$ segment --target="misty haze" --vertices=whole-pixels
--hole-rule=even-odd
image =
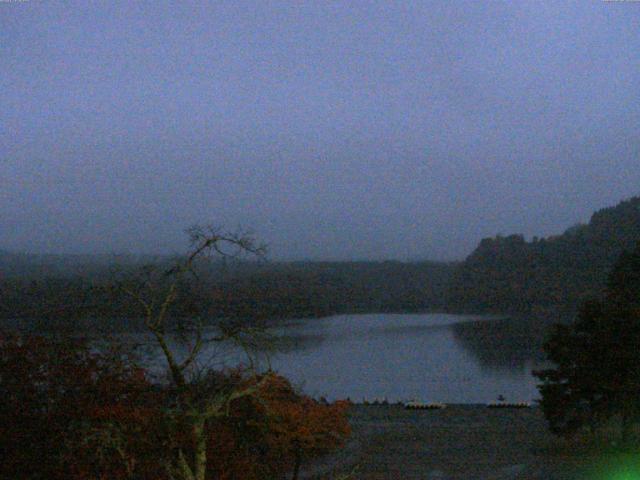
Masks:
[[[53,2],[0,0],[0,478],[95,480],[423,479],[498,480],[640,478],[640,95],[640,1],[561,2],[415,1],[399,2]]]

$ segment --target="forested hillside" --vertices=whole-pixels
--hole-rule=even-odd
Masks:
[[[640,238],[640,197],[634,197],[613,207],[603,209],[593,214],[588,224],[571,227],[561,235],[527,241],[521,235],[499,236],[482,240],[473,253],[456,269],[447,294],[447,302],[451,311],[484,312],[524,312],[552,310],[569,313],[573,312],[579,303],[587,298],[597,296],[603,289],[609,271],[622,251],[633,249]]]
[[[445,309],[444,298],[455,264],[431,262],[241,262],[213,262],[202,269],[197,282],[180,286],[181,303],[170,313],[176,317],[193,316],[192,304],[197,303],[210,319],[220,318],[266,320],[325,316],[346,313],[441,311]],[[65,256],[36,257],[6,254],[0,257],[0,320],[23,319],[29,324],[42,326],[75,325],[89,318],[109,327],[134,326],[136,322],[129,313],[133,308],[130,302],[111,294],[109,287],[118,276],[117,272],[137,270],[147,262],[166,267],[169,258],[121,258],[119,265],[114,264],[115,259],[95,258],[69,258]]]
[[[185,286],[183,309],[175,315],[189,315],[191,299],[207,305],[212,316],[267,319],[313,317],[342,313],[442,311],[477,313],[512,313],[549,312],[571,314],[583,299],[596,296],[603,290],[608,272],[621,252],[633,249],[640,238],[640,197],[635,197],[593,214],[588,224],[573,226],[560,235],[526,241],[521,234],[483,239],[463,263],[413,262],[212,262],[196,292]],[[111,282],[114,263],[120,263],[120,269],[135,269],[147,263],[166,264],[170,257],[130,256],[119,257],[93,256],[18,255],[0,252],[0,318],[49,317],[44,321],[74,321],[92,311],[103,318],[127,318],[128,306],[110,297],[103,288]]]
[[[216,309],[226,316],[247,315],[258,315],[265,318],[283,318],[321,316],[339,313],[402,312],[436,311],[445,309],[444,296],[454,269],[454,264],[431,262],[407,262],[387,261],[383,262],[300,262],[275,264],[248,275],[231,279],[217,286],[215,290]]]

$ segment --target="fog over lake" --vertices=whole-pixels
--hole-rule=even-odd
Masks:
[[[495,401],[500,394],[510,401],[530,401],[538,397],[531,370],[540,367],[543,358],[539,348],[545,327],[534,320],[517,320],[488,317],[439,314],[364,314],[359,315],[341,315],[318,319],[297,320],[271,329],[273,336],[270,352],[259,354],[262,369],[269,365],[313,397],[324,396],[330,400],[349,397],[354,401],[385,397],[390,401],[417,399],[430,402],[463,403],[478,403]],[[232,348],[216,345],[204,351],[201,358],[218,366],[222,364],[234,365],[244,357]]]

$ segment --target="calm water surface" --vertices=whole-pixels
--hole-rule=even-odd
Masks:
[[[490,402],[502,395],[509,401],[530,401],[537,398],[536,381],[530,371],[543,365],[540,345],[544,335],[544,328],[532,320],[528,321],[438,314],[368,314],[364,315],[342,315],[325,318],[295,321],[273,329],[275,339],[271,352],[262,354],[260,362],[263,367],[268,364],[312,396],[333,399],[350,397],[354,401],[385,397],[391,401],[415,399],[432,402],[463,403]],[[236,352],[213,347],[205,353],[204,358],[215,362],[233,364],[240,358]]]

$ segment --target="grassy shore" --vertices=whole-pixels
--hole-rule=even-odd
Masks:
[[[481,405],[453,405],[441,410],[424,411],[406,410],[399,405],[377,406],[354,405],[351,410],[352,438],[345,449],[306,468],[302,479],[337,479],[350,472],[350,478],[372,480],[392,479],[487,480],[576,480],[640,479],[640,462],[634,459],[638,456],[602,450],[598,451],[581,442],[561,442],[548,432],[543,416],[538,408],[520,409],[491,409]]]

